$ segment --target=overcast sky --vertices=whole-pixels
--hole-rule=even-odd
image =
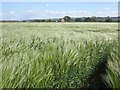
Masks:
[[[115,17],[113,16],[118,16],[118,3],[116,2],[4,2],[0,5],[2,5],[2,11],[0,11],[0,19],[7,20],[20,20],[27,19],[44,18],[59,18],[63,17],[67,15],[73,17],[85,17],[92,16],[103,17],[110,16]]]

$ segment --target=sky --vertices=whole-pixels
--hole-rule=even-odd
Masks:
[[[113,17],[118,16],[118,3],[116,2],[2,2],[2,4],[0,4],[1,7],[2,5],[2,10],[0,10],[0,20],[23,20],[36,19],[40,19],[57,18],[61,18],[65,16],[76,17],[92,17],[90,16],[105,17],[109,16]]]
[[[3,2],[119,2],[119,0],[0,0]]]

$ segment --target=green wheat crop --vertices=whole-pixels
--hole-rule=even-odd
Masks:
[[[105,60],[109,58],[111,51],[113,47],[116,47],[115,43],[116,43],[117,34],[116,32],[117,24],[115,23],[3,23],[2,26],[2,37],[1,39],[2,43],[0,47],[0,51],[2,51],[0,63],[0,67],[2,68],[2,80],[0,84],[0,87],[5,88],[78,88],[83,87],[87,84],[89,87],[88,78],[89,80],[91,74],[96,70],[98,64]]]
[[[118,48],[118,44],[116,44],[115,47],[113,47],[112,51],[108,60],[107,69],[106,70],[107,74],[105,75],[103,75],[103,79],[104,79],[107,86],[111,88],[116,89],[120,88],[120,52],[118,51],[119,49]]]

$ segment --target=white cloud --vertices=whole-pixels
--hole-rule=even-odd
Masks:
[[[106,16],[117,17],[118,16],[118,12],[116,11],[100,11],[96,12],[95,16],[99,16],[102,17]]]
[[[50,5],[47,3],[44,5],[47,7]]]
[[[32,13],[33,13],[33,10],[30,10],[27,12]]]
[[[64,11],[60,12],[63,14],[66,14],[66,12]]]
[[[109,10],[107,11],[105,10],[96,12],[92,12],[84,10],[77,10],[79,11],[75,10],[76,11],[72,10],[74,11],[71,10],[69,11],[46,11],[42,13],[44,13],[46,17],[64,17],[66,15],[73,17],[84,17],[95,16],[100,17],[98,16],[103,17],[109,16],[116,17],[118,16],[118,11],[113,11]],[[108,8],[107,7],[107,9],[108,9]]]
[[[8,13],[13,14],[16,12],[11,11]]]
[[[112,16],[117,17],[118,16],[118,12],[116,11],[112,11],[111,14]]]
[[[3,16],[3,13],[0,13],[0,16]]]
[[[109,10],[110,8],[109,7],[105,7],[105,10]]]
[[[84,10],[74,11],[75,10],[67,11],[51,11],[47,10],[43,12],[46,16],[50,16],[61,17],[62,15],[62,17],[66,15],[74,17],[86,16],[90,16],[90,13],[89,12]]]

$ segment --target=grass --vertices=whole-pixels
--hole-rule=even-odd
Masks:
[[[120,54],[118,50],[120,50],[118,48],[118,44],[115,45],[117,46],[113,48],[109,58],[108,60],[106,72],[108,73],[102,76],[104,80],[107,87],[111,88],[116,89],[120,88]]]
[[[107,60],[113,47],[115,47],[116,40],[117,36],[117,23],[2,23],[2,39],[1,37],[2,43],[1,48],[0,48],[2,52],[1,60],[2,70],[2,83],[0,84],[2,88],[37,88],[78,88],[82,87],[89,86],[88,79],[89,79],[91,74],[96,70],[98,64],[105,60]]]

